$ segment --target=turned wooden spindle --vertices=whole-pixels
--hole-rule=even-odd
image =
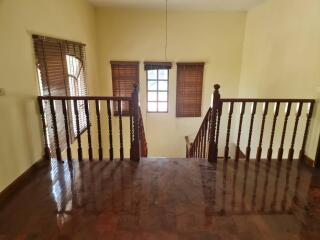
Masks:
[[[109,158],[112,162],[113,158],[113,140],[112,127],[112,123],[111,106],[111,100],[107,100],[107,106],[108,120],[109,136]]]
[[[287,104],[285,116],[283,128],[281,140],[280,145],[278,152],[278,161],[281,161],[283,156],[283,153],[284,149],[283,149],[286,133],[287,126],[289,115],[290,117],[291,108],[291,104],[292,106],[291,102],[288,102]]]
[[[216,138],[217,154],[218,155],[219,140],[220,132],[220,126],[222,111],[223,107],[223,103],[221,101],[220,103],[217,116],[217,123]]]
[[[229,108],[228,121],[227,127],[226,142],[225,147],[224,158],[227,159],[229,158],[229,149],[230,135],[232,119],[233,112],[234,106],[234,102],[230,102]]]
[[[139,161],[140,159],[140,142],[139,129],[140,125],[139,106],[139,93],[138,86],[136,83],[134,86],[134,89],[131,96],[132,101],[133,117],[133,143],[130,150],[130,159],[134,161]]]
[[[245,112],[246,102],[242,102],[241,105],[241,110],[240,115],[239,126],[237,140],[236,151],[235,160],[238,160],[239,159],[240,149],[241,134],[243,121],[243,117]]]
[[[303,138],[303,141],[299,156],[299,160],[302,161],[304,159],[305,155],[305,149],[309,132],[310,124],[313,113],[314,107],[314,102],[311,102],[309,105],[309,109],[308,109],[306,125]]]
[[[215,83],[214,88],[212,108],[212,113],[210,127],[210,132],[209,136],[210,136],[209,140],[209,144],[208,161],[211,162],[216,162],[217,160],[217,153],[216,134],[217,115],[219,110],[220,104],[220,92],[219,94],[220,85],[216,84]]]
[[[132,127],[133,123],[133,110],[132,101],[130,101],[129,104],[130,110],[129,119],[130,123],[129,121],[130,127],[130,145],[132,145],[133,141],[133,125]]]
[[[199,153],[200,151],[199,156],[201,158],[203,154],[203,138],[204,134],[203,129],[204,131],[204,126],[202,123],[200,130],[200,149]]]
[[[254,102],[252,106],[251,117],[249,132],[248,140],[248,144],[246,150],[246,160],[248,161],[250,159],[251,149],[251,144],[253,128],[254,120],[256,112],[257,102]]]
[[[258,162],[259,161],[261,160],[262,149],[262,146],[264,134],[265,123],[267,114],[268,114],[268,110],[269,102],[265,102],[264,105],[262,120],[261,125],[260,135],[259,140],[259,144],[257,150],[257,154],[256,158]]]
[[[92,145],[91,136],[91,124],[90,120],[89,105],[88,100],[85,100],[85,108],[86,120],[87,130],[88,146],[88,150],[89,160],[92,161],[93,159]]]
[[[122,118],[122,107],[121,100],[119,100],[118,103],[118,108],[119,124],[119,130],[120,146],[120,160],[123,160],[124,159],[123,146],[123,135]]]
[[[103,155],[102,140],[101,127],[100,110],[100,104],[99,100],[95,100],[95,104],[97,120],[97,124],[98,130],[97,128],[98,136],[98,146],[99,160],[101,161],[103,159]]]
[[[208,135],[209,118],[209,117],[211,110],[211,108],[209,108],[209,110],[206,115],[205,120],[205,124],[204,139],[204,151],[203,158],[206,158],[207,156],[208,151],[207,151]]]
[[[303,103],[299,101],[298,106],[296,113],[296,117],[293,132],[291,143],[291,144],[288,155],[288,160],[291,161],[293,160],[294,152],[294,148],[296,137],[298,126],[302,110],[303,106]]]
[[[75,99],[73,101],[74,110],[76,118],[76,122],[77,134],[76,139],[77,137],[78,147],[78,157],[79,161],[81,161],[83,160],[82,151],[81,135],[80,124],[79,116],[78,105],[78,101],[79,100]]]
[[[276,102],[275,104],[274,115],[273,120],[271,133],[270,142],[267,155],[267,159],[270,160],[272,159],[273,147],[274,138],[276,125],[278,116],[279,114],[280,102]]]
[[[72,160],[72,156],[70,144],[69,127],[68,117],[66,105],[66,100],[62,100],[62,102],[61,100],[62,106],[64,118],[65,134],[67,146],[67,157],[68,161],[70,161]]]
[[[52,120],[54,136],[56,151],[56,156],[58,161],[62,161],[61,155],[61,151],[60,147],[58,131],[56,115],[55,108],[54,100],[52,99],[50,99],[50,107]]]
[[[42,126],[43,130],[43,134],[44,152],[44,158],[45,160],[49,160],[50,158],[50,149],[48,144],[47,133],[47,126],[45,116],[43,105],[43,100],[39,97],[38,96],[39,111],[40,111]]]

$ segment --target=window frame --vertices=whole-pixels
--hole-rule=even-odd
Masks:
[[[65,54],[66,69],[67,77],[68,95],[71,96],[88,96],[85,94],[87,86],[83,89],[82,90],[81,81],[81,77],[83,78],[83,82],[86,86],[87,84],[85,76],[85,71],[84,64],[83,60],[79,58],[76,56],[69,54]],[[80,128],[80,137],[88,128],[86,119],[85,108],[85,101],[83,100],[77,100],[77,106],[79,114]],[[78,134],[75,111],[74,109],[74,105],[68,103],[67,109],[68,108],[70,108],[70,115],[71,119],[70,119],[73,131],[72,135],[75,138],[79,137]],[[74,74],[69,72],[69,64],[68,66],[69,61],[72,61],[72,63],[70,62],[72,66],[72,70],[74,70],[74,60],[77,60],[80,65],[77,73],[75,76]],[[71,78],[73,79],[73,84],[71,85],[70,77]],[[90,108],[90,105],[88,101],[88,108]],[[72,91],[73,88],[74,94]],[[68,58],[70,59],[68,62]],[[82,125],[83,122],[83,127]]]
[[[168,68],[164,68],[158,67],[160,68],[156,68],[148,69],[146,71],[146,107],[147,113],[156,113],[154,114],[160,113],[160,114],[169,112],[169,84],[170,72]],[[158,101],[158,93],[160,92],[166,92],[167,94],[167,101]],[[155,81],[157,82],[157,90],[150,90],[149,92],[148,86],[149,81]],[[158,103],[165,102],[167,103],[167,111],[158,111]],[[158,91],[159,81],[166,81],[167,83],[167,90],[159,90]],[[166,80],[160,79],[159,78],[159,70],[166,70],[167,72],[167,78]],[[155,70],[157,71],[157,78],[155,79],[151,79],[149,80],[148,75],[148,71],[152,71]],[[155,101],[149,101],[148,98],[148,94],[150,92],[156,92],[157,100]],[[149,111],[148,107],[148,103],[151,102],[156,103],[157,107],[157,111]]]
[[[84,96],[88,96],[88,87],[86,67],[86,49],[85,51],[86,44],[79,42],[75,42],[67,40],[32,34],[33,45],[39,91],[40,96],[70,96],[70,88],[67,61],[66,57],[69,55],[76,58],[81,62],[81,68],[83,72],[83,88]],[[67,122],[69,129],[69,137],[70,143],[72,143],[85,132],[86,132],[88,128],[86,120],[84,120],[85,127],[82,128],[79,135],[75,132],[74,125],[72,121],[74,117],[72,113],[73,101],[66,101],[67,113]],[[60,60],[54,60],[59,63],[59,67],[58,71],[61,75],[60,79],[63,80],[59,84],[63,85],[64,94],[53,95],[53,93],[56,89],[56,85],[52,85],[52,76],[49,75],[52,70],[48,65],[50,59],[50,65],[53,64],[51,59],[53,55]],[[55,148],[52,131],[47,131],[49,138],[49,149]],[[60,147],[63,152],[66,148],[66,141],[63,137],[60,141]],[[63,121],[60,117],[64,115],[61,108],[59,112],[56,108],[57,121]],[[44,107],[45,114],[50,114],[50,106]],[[49,129],[53,126],[49,119],[47,123]],[[51,53],[52,45],[54,46],[54,54]],[[62,131],[65,131],[64,124],[62,124]],[[48,55],[48,48],[51,49]],[[61,106],[59,103],[57,106]]]

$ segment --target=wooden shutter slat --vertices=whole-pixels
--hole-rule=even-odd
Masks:
[[[71,55],[77,57],[82,62],[84,70],[84,60],[85,53],[84,44],[64,40],[41,36],[33,35],[34,48],[35,50],[36,64],[40,71],[42,85],[43,95],[60,96],[68,96],[70,95],[68,74],[67,69],[66,55]],[[55,101],[56,111],[57,131],[60,139],[60,147],[63,152],[67,145],[66,139],[63,109],[60,101]],[[53,138],[52,123],[50,112],[44,112],[48,122],[50,149],[55,149],[55,142]],[[68,106],[68,117],[70,133],[70,138],[74,139],[74,131],[72,121],[72,115],[71,108]],[[79,105],[79,120],[81,126],[85,126],[85,110],[83,105]],[[87,90],[85,80],[85,75],[83,78],[79,80],[82,87],[82,92],[86,94]]]
[[[117,96],[130,97],[134,88],[134,85],[139,83],[139,62],[132,62],[122,61],[124,62],[116,61],[111,61],[112,79],[113,92],[113,96]],[[126,102],[122,102],[122,115],[124,116],[128,116],[129,114],[129,104]],[[114,114],[118,116],[118,105],[114,103]]]
[[[176,115],[178,117],[200,117],[201,115],[202,92],[203,76],[204,63],[177,63],[177,92]]]

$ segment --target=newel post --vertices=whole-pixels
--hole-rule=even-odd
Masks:
[[[210,162],[214,162],[217,161],[218,149],[216,135],[217,116],[218,116],[220,109],[220,94],[219,92],[220,86],[219,84],[215,84],[214,87],[213,97],[212,108],[212,115],[210,124],[209,141],[208,161]]]
[[[131,98],[131,113],[133,117],[133,136],[131,144],[130,155],[130,159],[134,161],[139,161],[140,159],[140,149],[139,128],[140,124],[139,123],[140,119],[139,112],[139,91],[137,83],[136,85],[135,83]]]

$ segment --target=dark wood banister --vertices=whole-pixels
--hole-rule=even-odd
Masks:
[[[109,154],[110,160],[113,160],[113,145],[111,102],[116,102],[118,107],[120,110],[118,115],[119,119],[119,127],[118,131],[120,142],[120,159],[123,160],[123,136],[121,102],[128,102],[130,106],[131,111],[129,111],[130,125],[130,160],[139,161],[141,157],[147,157],[147,144],[139,102],[139,93],[138,86],[135,84],[131,97],[96,96],[39,96],[38,101],[41,118],[43,133],[43,141],[45,158],[50,160],[50,153],[49,144],[47,140],[47,126],[44,108],[44,101],[50,101],[50,111],[52,120],[53,134],[54,135],[56,156],[59,161],[62,161],[61,150],[59,145],[58,122],[57,124],[55,102],[62,104],[64,119],[63,117],[66,138],[69,139],[69,131],[71,131],[68,127],[68,120],[66,108],[66,101],[70,101],[74,103],[73,105],[75,109],[75,116],[77,124],[77,128],[78,136],[80,136],[79,131],[80,126],[79,123],[79,117],[77,101],[84,101],[85,111],[85,120],[87,124],[88,138],[88,142],[89,160],[92,160],[92,155],[91,134],[90,129],[91,125],[90,120],[90,112],[88,108],[88,102],[92,100],[96,108],[97,122],[98,120],[97,128],[99,139],[99,161],[103,158],[101,138],[100,109],[98,105],[101,102],[106,102],[108,110],[107,113],[107,120],[109,127],[109,144],[110,142]],[[79,160],[82,160],[82,149],[80,137],[76,137],[78,141],[78,156]],[[69,141],[67,141],[68,149],[67,147],[68,152],[67,156],[69,161],[72,160]]]
[[[256,108],[258,103],[264,103],[264,108],[261,125],[259,144],[257,151],[257,159],[260,160],[262,148],[262,140],[264,135],[264,131],[266,116],[268,113],[268,106],[274,102],[276,107],[274,111],[273,124],[271,135],[270,145],[268,151],[268,159],[271,160],[273,139],[275,128],[279,111],[279,107],[281,103],[285,103],[288,107],[286,109],[284,126],[282,130],[281,143],[278,153],[278,160],[282,161],[283,147],[287,129],[286,127],[292,104],[297,103],[299,107],[296,112],[295,123],[294,122],[295,127],[290,140],[291,142],[288,159],[292,160],[293,158],[296,135],[301,113],[302,106],[304,103],[308,104],[307,117],[303,138],[302,146],[299,155],[299,159],[302,160],[305,156],[305,149],[314,108],[315,100],[313,99],[279,99],[257,98],[220,98],[220,92],[219,94],[220,85],[216,84],[214,87],[212,108],[209,108],[208,112],[201,125],[197,135],[193,143],[190,143],[188,137],[186,137],[187,146],[186,147],[187,150],[186,157],[204,157],[201,149],[203,138],[203,131],[206,120],[208,121],[207,116],[210,116],[210,121],[208,131],[209,138],[208,139],[208,151],[204,155],[208,157],[208,161],[217,161],[218,144],[220,129],[220,121],[222,113],[222,108],[223,104],[230,104],[228,119],[227,136],[224,155],[227,160],[229,151],[230,126],[231,126],[234,103],[241,103],[242,107],[240,118],[240,122],[238,130],[238,136],[236,152],[236,160],[238,159],[240,150],[239,145],[242,133],[242,120],[245,113],[245,107],[247,103],[252,104],[253,107],[251,112],[250,123],[250,129],[248,133],[248,144],[246,150],[246,160],[250,160],[251,144],[251,140],[254,128],[253,129],[256,113]]]
[[[210,117],[212,110],[210,106],[202,122],[199,130],[193,142],[194,143],[191,143],[188,136],[185,136],[186,144],[186,157],[206,157],[206,148],[207,136],[208,138],[207,132],[209,127]],[[201,148],[201,144],[202,142],[202,146]]]
[[[148,150],[146,138],[145,133],[143,121],[141,110],[140,106],[139,109],[139,115],[140,121],[139,128],[140,144],[140,153],[141,157],[147,157],[148,155]]]

